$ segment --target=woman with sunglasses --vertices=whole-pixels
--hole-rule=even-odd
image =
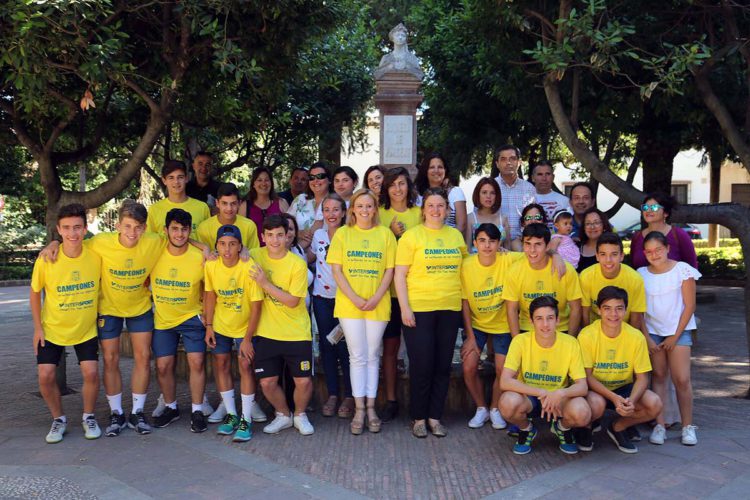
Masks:
[[[644,239],[651,231],[657,231],[665,235],[669,243],[669,259],[684,262],[697,269],[698,265],[696,253],[692,240],[684,230],[674,225],[669,224],[668,219],[676,205],[674,199],[662,193],[649,193],[644,199],[641,207],[641,211],[646,227],[634,234],[631,243],[631,257],[632,267],[636,269],[649,264],[644,253]]]
[[[262,228],[263,222],[266,216],[285,212],[289,209],[288,203],[277,195],[275,191],[273,178],[270,170],[265,167],[259,167],[253,170],[250,181],[250,187],[245,200],[240,204],[240,213],[255,222],[258,234],[262,234],[263,230]],[[265,246],[265,241],[260,241],[260,246]]]
[[[310,246],[314,232],[323,227],[322,201],[331,190],[331,175],[328,169],[321,161],[311,167],[309,175],[308,188],[306,192],[299,195],[292,203],[287,213],[295,217],[299,230],[297,237],[302,248],[306,249]]]
[[[548,222],[545,209],[541,205],[534,203],[530,203],[523,208],[519,219],[521,231],[529,224],[540,223],[547,225]],[[523,251],[523,246],[520,239],[511,240],[511,250],[518,252]]]
[[[604,213],[596,208],[590,208],[584,213],[583,220],[583,233],[581,234],[580,253],[580,257],[576,272],[580,273],[585,269],[597,263],[596,254],[596,246],[598,239],[603,233],[612,231],[612,227],[608,219]]]

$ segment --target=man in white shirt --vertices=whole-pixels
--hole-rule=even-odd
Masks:
[[[547,215],[548,225],[551,231],[553,226],[553,218],[555,213],[564,209],[570,210],[570,204],[568,198],[552,189],[554,181],[554,167],[548,160],[543,160],[536,163],[532,169],[531,174],[532,180],[536,190],[536,203],[540,204],[544,208]]]
[[[517,239],[521,238],[520,216],[524,207],[536,201],[536,191],[533,184],[519,177],[518,172],[520,160],[520,150],[514,145],[503,145],[495,153],[494,163],[500,174],[495,179],[500,187],[502,197],[501,210],[502,215],[507,217],[510,227],[510,239]]]

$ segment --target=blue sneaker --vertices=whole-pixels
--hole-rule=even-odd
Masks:
[[[241,417],[239,425],[234,435],[232,440],[235,442],[245,442],[249,441],[252,437],[252,430],[250,422]]]
[[[223,423],[219,426],[217,430],[217,434],[222,435],[230,435],[234,433],[238,428],[240,424],[239,418],[235,415],[231,414],[227,414],[224,419]]]
[[[557,436],[559,441],[559,449],[566,454],[578,454],[578,449],[573,434],[573,430],[569,429],[565,431],[559,429],[558,422],[556,419],[551,425],[550,431]]]
[[[508,428],[507,435],[513,437],[518,437],[519,433],[519,427],[513,424],[512,424],[508,426]]]
[[[519,455],[523,455],[527,454],[531,452],[531,444],[537,434],[536,428],[532,425],[531,429],[527,431],[519,430],[517,440],[513,447],[513,453]]]

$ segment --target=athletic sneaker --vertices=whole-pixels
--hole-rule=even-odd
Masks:
[[[627,435],[626,431],[615,431],[613,427],[613,423],[610,423],[607,427],[606,433],[611,439],[620,451],[625,452],[623,453],[633,454],[638,452],[638,448],[631,442]]]
[[[163,394],[160,394],[157,401],[157,405],[152,412],[152,417],[154,418],[158,417],[163,414],[167,406],[166,405]]]
[[[626,429],[626,433],[631,442],[640,442],[642,439],[642,437],[637,427],[638,426],[631,426]]]
[[[514,454],[521,455],[527,454],[531,452],[531,445],[537,434],[536,428],[532,425],[531,430],[518,430],[518,434],[517,441],[514,445],[512,450]]]
[[[520,431],[519,427],[514,424],[511,424],[508,428],[507,435],[513,437],[518,437]]]
[[[272,422],[263,428],[263,432],[269,434],[276,434],[282,430],[287,429],[293,426],[293,420],[290,416],[277,412],[276,416]]]
[[[559,428],[559,420],[555,420],[550,427],[552,433],[558,437],[559,443],[559,449],[566,454],[575,454],[578,452],[578,448],[575,442],[572,429],[564,431]]]
[[[121,414],[116,412],[112,412],[110,416],[110,422],[105,431],[106,436],[111,437],[118,436],[121,432],[127,425],[125,416]]]
[[[179,419],[180,415],[179,408],[174,409],[168,406],[167,406],[162,414],[154,419],[154,427],[163,428],[167,426],[171,423]]]
[[[307,416],[304,412],[300,415],[295,415],[293,418],[293,423],[294,427],[298,430],[300,434],[304,436],[311,435],[314,433],[314,429]]]
[[[226,414],[224,421],[217,429],[217,434],[222,435],[230,435],[234,433],[238,429],[240,421],[237,415],[231,414]]]
[[[66,432],[66,423],[61,420],[57,418],[53,420],[50,430],[47,435],[45,439],[47,443],[53,444],[61,442]]]
[[[593,450],[592,429],[588,427],[584,427],[580,428],[573,428],[573,435],[578,448],[581,451],[589,452]]]
[[[252,432],[251,423],[241,417],[239,424],[235,433],[232,440],[235,442],[245,442],[249,441],[252,437]]]
[[[216,408],[215,412],[210,413],[208,419],[208,423],[219,423],[223,422],[227,414],[226,408],[223,402]]]
[[[486,407],[478,407],[475,414],[468,424],[469,428],[477,429],[483,427],[486,422],[490,419],[490,415]]]
[[[252,422],[267,422],[267,416],[257,402],[252,405],[251,412],[251,418]]]
[[[139,411],[135,414],[131,413],[128,419],[128,423],[127,425],[137,433],[143,435],[150,434],[152,430],[143,412],[144,411]]]
[[[601,431],[602,429],[601,423],[601,419],[597,419],[592,422],[592,431],[593,433],[597,433]]]
[[[507,423],[506,422],[497,408],[492,408],[490,411],[490,419],[492,424],[492,428],[497,430],[501,430],[507,428]]]
[[[696,432],[697,426],[693,425],[687,425],[682,427],[681,444],[689,446],[693,446],[697,444],[697,439]]]
[[[194,411],[191,416],[191,424],[190,428],[191,432],[196,433],[201,433],[207,430],[207,423],[205,415],[202,411]]]
[[[97,421],[94,416],[90,416],[82,421],[82,426],[85,434],[85,438],[91,440],[100,438],[102,433]]]
[[[665,441],[666,437],[666,430],[663,425],[657,424],[653,429],[651,433],[649,438],[649,442],[656,445],[663,445]]]

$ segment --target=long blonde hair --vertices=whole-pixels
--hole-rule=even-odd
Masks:
[[[378,199],[372,191],[366,188],[361,188],[354,193],[350,199],[349,204],[349,208],[347,209],[346,220],[347,227],[356,225],[356,216],[354,213],[354,207],[355,203],[360,197],[367,196],[371,197],[375,208],[375,212],[372,219],[373,227],[380,225],[378,206]]]

